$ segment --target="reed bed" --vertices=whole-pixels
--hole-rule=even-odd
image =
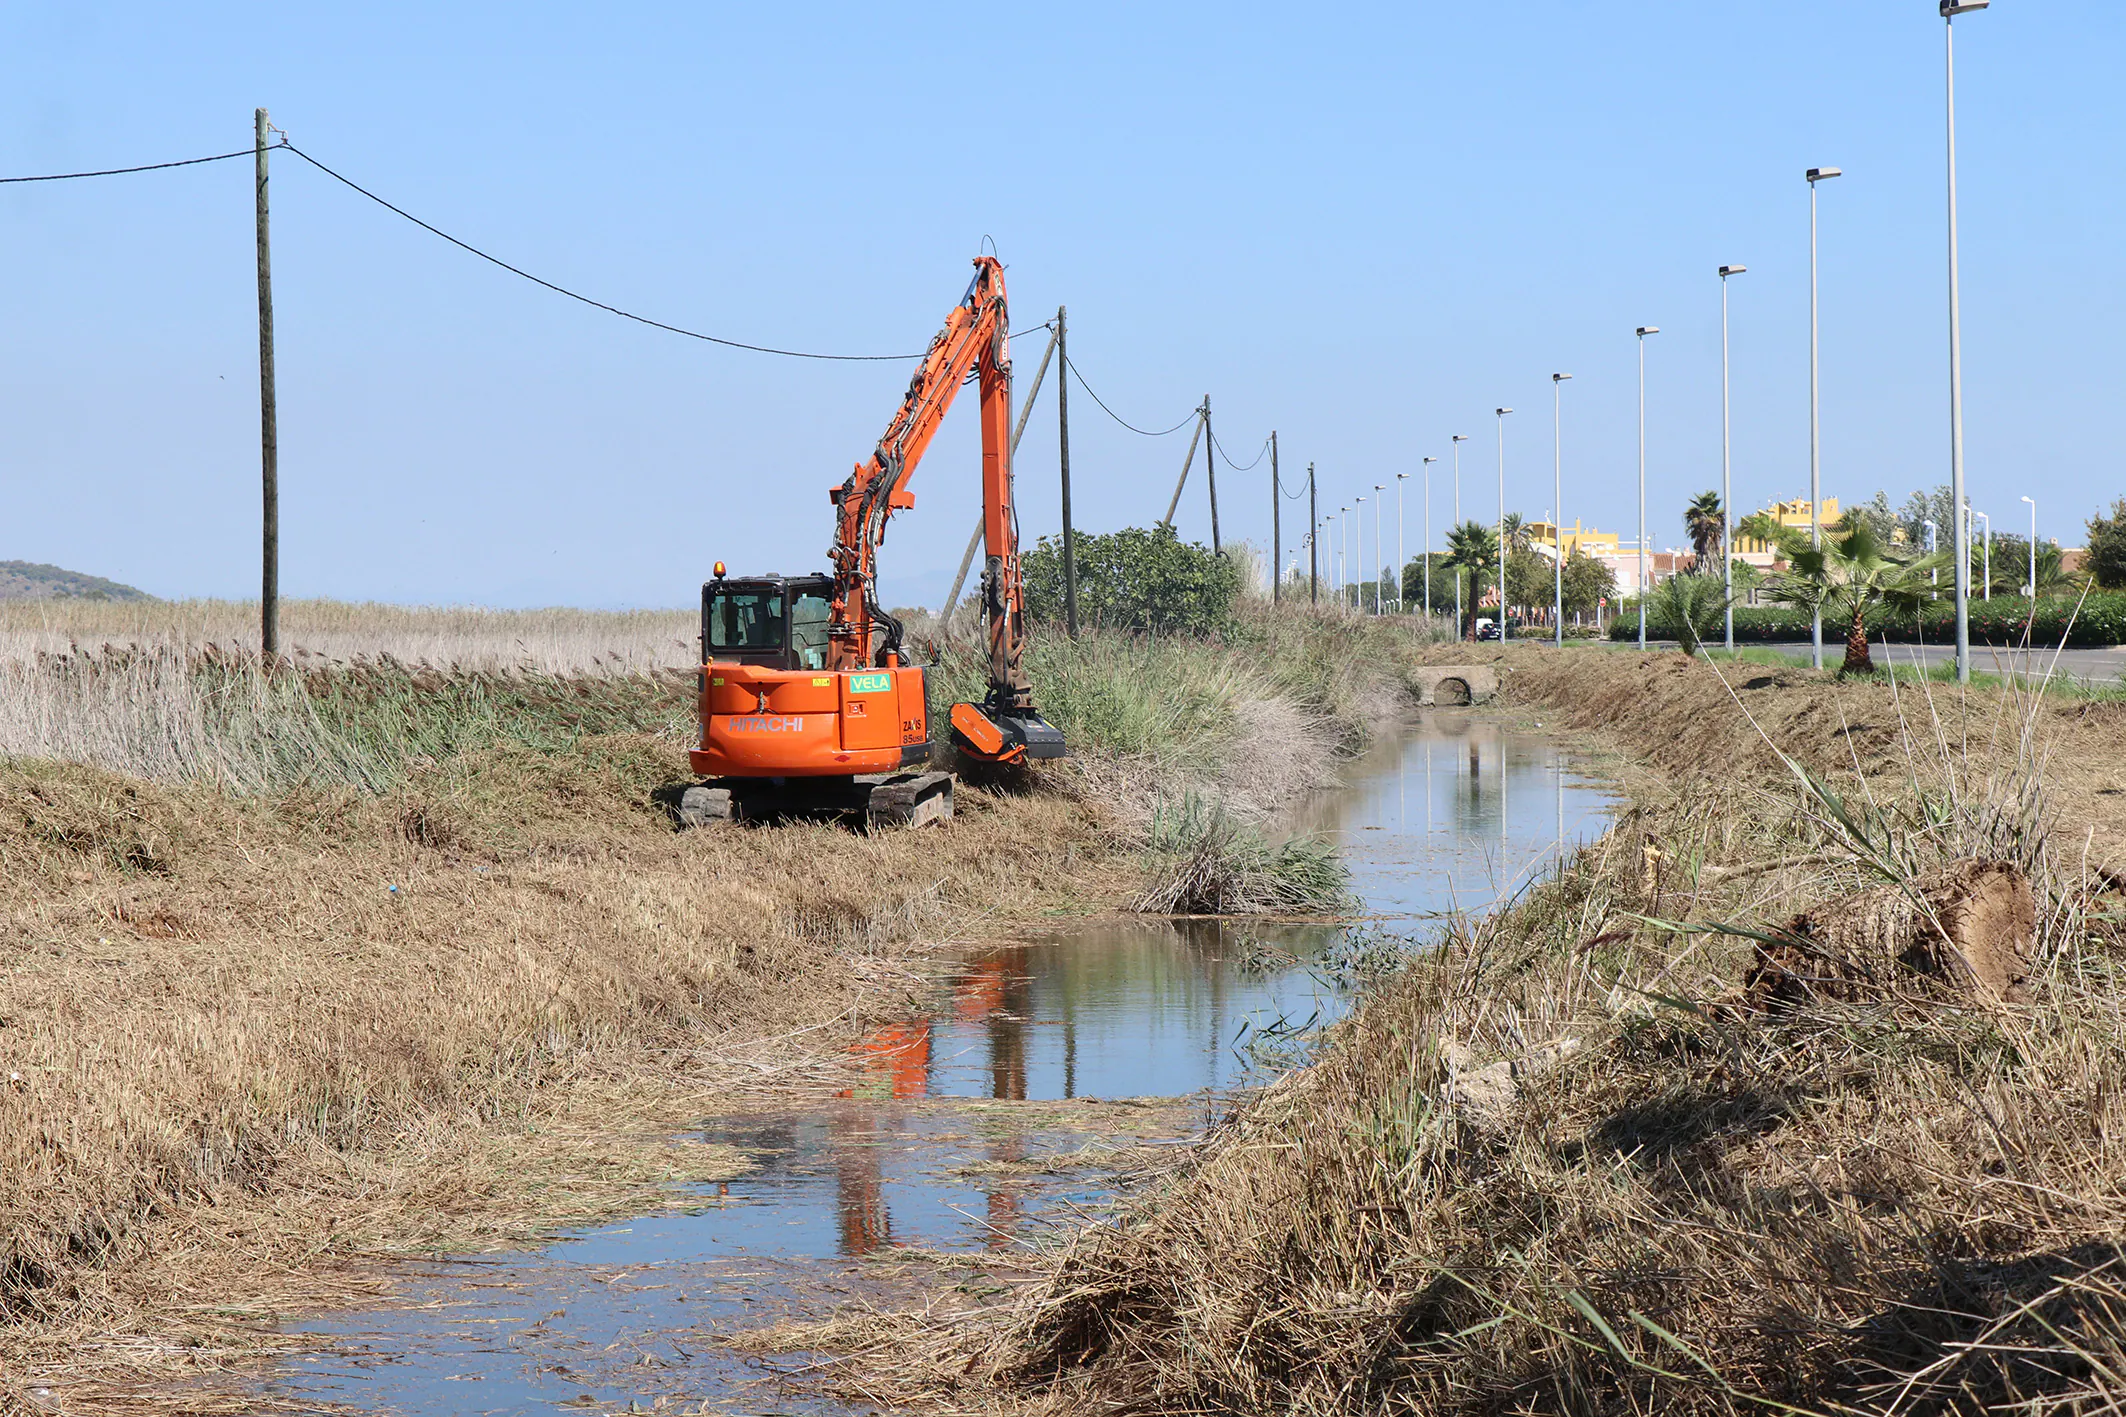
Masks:
[[[2118,760],[2089,754],[2121,729],[2103,710],[2066,721],[2036,693],[1835,695],[1816,677],[1729,688],[1704,664],[1519,654],[1518,695],[1546,714],[1612,722],[1608,741],[1680,767],[1632,782],[1637,806],[1614,831],[1485,921],[1455,921],[1337,1028],[1320,1058],[1246,1104],[1182,1166],[1150,1177],[1119,1222],[1090,1229],[1046,1259],[1046,1279],[999,1308],[885,1320],[853,1364],[865,1392],[936,1409],[1228,1413],[2102,1413],[2126,1404],[2126,890],[2090,819],[2064,811],[2050,788],[2098,810]],[[1829,911],[1973,858],[2009,862],[2033,883],[2038,929],[2019,995],[1995,999],[1894,972],[1880,987],[1765,1007],[1747,983],[1797,910]]]
[[[279,622],[282,647],[299,664],[320,667],[387,660],[410,666],[489,673],[519,671],[549,674],[630,674],[696,667],[700,627],[695,609],[592,611],[562,608],[495,610],[472,607],[414,607],[314,599],[282,601]],[[258,649],[259,609],[255,602],[206,600],[109,601],[69,600],[0,601],[0,665],[111,649],[241,654]]]

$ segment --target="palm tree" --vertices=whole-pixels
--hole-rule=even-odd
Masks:
[[[1494,527],[1474,521],[1466,521],[1448,531],[1446,541],[1447,553],[1443,563],[1456,569],[1457,577],[1465,571],[1470,573],[1473,593],[1468,600],[1470,608],[1468,638],[1474,640],[1475,630],[1474,606],[1480,597],[1479,579],[1484,572],[1498,565],[1498,538]]]
[[[1724,514],[1719,494],[1711,489],[1692,498],[1683,515],[1683,521],[1694,548],[1697,570],[1702,574],[1710,573],[1714,558],[1725,540]]]
[[[1799,548],[1792,553],[1793,570],[1770,581],[1767,594],[1775,602],[1801,608],[1829,619],[1843,618],[1849,626],[1841,674],[1874,672],[1864,616],[1878,605],[1915,611],[1935,588],[1929,574],[1944,567],[1941,555],[1904,562],[1892,557],[1868,521],[1857,518],[1839,531],[1826,531],[1821,549]]]
[[[1505,541],[1510,554],[1521,554],[1531,550],[1533,542],[1531,531],[1521,514],[1509,512],[1502,519]]]

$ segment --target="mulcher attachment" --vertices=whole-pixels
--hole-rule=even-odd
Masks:
[[[994,763],[1016,763],[1032,759],[1050,759],[1068,756],[1063,735],[1032,708],[1003,708],[987,704],[961,703],[953,705],[950,718],[954,746],[962,753],[977,760]]]

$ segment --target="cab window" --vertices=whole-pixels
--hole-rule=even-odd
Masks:
[[[829,600],[825,595],[800,593],[793,595],[790,620],[791,641],[798,660],[794,667],[805,669],[823,669],[826,665],[830,611]]]
[[[783,607],[781,591],[729,590],[714,592],[710,598],[708,620],[709,649],[738,652],[769,651],[781,648],[784,638]]]

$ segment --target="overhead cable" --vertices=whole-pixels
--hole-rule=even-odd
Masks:
[[[438,237],[502,269],[563,296],[629,320],[689,338],[734,348],[780,356],[839,362],[886,362],[919,360],[924,354],[862,355],[834,354],[794,350],[753,344],[691,330],[631,312],[554,283],[503,260],[415,216],[342,175],[290,143],[283,144],[287,150],[359,194]]]
[[[1191,410],[1182,420],[1166,430],[1153,431],[1139,428],[1123,419],[1107,405],[1085,380],[1072,361],[1065,355],[1065,363],[1072,375],[1076,377],[1082,388],[1110,418],[1133,433],[1149,437],[1164,437],[1178,431],[1199,417],[1200,410]]]
[[[256,154],[255,146],[227,153],[139,166],[100,170],[0,178],[0,184],[34,183],[110,176],[154,171],[221,161]]]
[[[1214,433],[1212,439],[1213,445],[1232,470],[1238,472],[1247,472],[1257,466],[1267,454],[1269,446],[1269,439],[1266,435],[1254,459],[1248,464],[1243,466],[1234,462]]]

